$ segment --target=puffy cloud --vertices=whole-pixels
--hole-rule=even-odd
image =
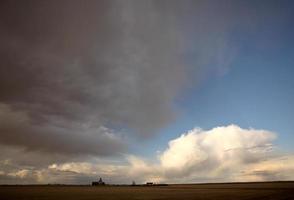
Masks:
[[[258,163],[265,159],[270,159],[273,155],[272,148],[273,150],[272,142],[276,137],[275,133],[265,130],[247,129],[243,129],[235,125],[228,125],[230,126],[218,127],[207,131],[197,128],[191,130],[177,138],[169,142],[168,148],[158,156],[158,163],[151,165],[147,162],[137,158],[136,162],[130,162],[131,166],[131,170],[139,168],[142,174],[145,174],[149,177],[161,177],[158,180],[170,182],[206,182],[211,180],[216,181],[228,181],[237,179],[235,173],[242,171],[243,167],[247,166],[253,163]]]
[[[88,183],[100,176],[104,178],[108,183],[131,183],[132,179],[139,183],[143,183],[147,181],[175,183],[200,182],[252,181],[283,180],[290,180],[294,178],[294,159],[293,155],[282,155],[277,153],[273,147],[272,142],[276,138],[276,134],[268,130],[245,129],[241,128],[236,125],[228,125],[230,126],[217,127],[210,130],[203,130],[198,128],[191,130],[175,139],[170,141],[166,150],[159,154],[156,161],[131,155],[126,155],[125,159],[118,161],[104,159],[90,158],[83,160],[79,160],[68,162],[55,162],[38,168],[22,167],[11,171],[11,169],[3,166],[11,164],[9,160],[3,161],[1,165],[2,176],[25,179],[26,177],[38,183],[58,182],[63,183]]]
[[[160,157],[161,164],[164,168],[177,169],[181,169],[184,167],[188,167],[204,160],[208,157],[198,145],[198,141],[197,135],[196,135],[191,132],[185,135],[183,135],[176,139],[169,142],[169,147]]]
[[[247,155],[263,153],[271,149],[272,145],[271,143],[276,137],[274,133],[265,130],[243,129],[235,125],[232,125],[224,127],[219,127],[206,131],[196,128],[182,135],[178,138],[169,142],[169,148],[161,155],[160,159],[163,166],[173,168],[181,168],[189,163],[198,164],[209,159],[221,162],[234,159],[246,161]]]
[[[276,138],[275,134],[269,131],[250,129],[243,129],[235,125],[232,125],[224,127],[218,127],[207,131],[196,128],[182,135],[178,138],[169,142],[169,146],[160,157],[160,163],[165,173],[166,177],[170,179],[198,176],[221,178],[229,179],[232,174],[241,167],[250,163],[257,162],[269,155],[267,154],[272,148],[271,142]]]
[[[156,164],[136,157],[131,159],[129,172],[140,180],[153,180],[161,182],[172,182],[176,183],[195,182],[214,182],[237,181],[285,180],[290,180],[294,175],[294,156],[280,155],[276,152],[272,143],[276,137],[276,134],[270,131],[253,129],[243,129],[236,125],[228,125],[230,126],[217,127],[210,130],[204,130],[197,128],[191,130],[177,138],[170,141],[167,149],[158,155],[158,160]],[[135,170],[136,174],[133,173]]]

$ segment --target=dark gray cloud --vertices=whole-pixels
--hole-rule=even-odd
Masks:
[[[167,122],[172,114],[171,109],[171,100],[183,77],[184,70],[175,56],[179,56],[175,24],[169,21],[171,17],[166,13],[161,13],[161,8],[157,11],[152,3],[135,4],[123,3],[122,5],[118,2],[110,6],[102,2],[80,2],[72,1],[62,4],[32,1],[16,7],[14,4],[3,6],[3,19],[1,36],[2,40],[1,59],[3,63],[1,69],[1,101],[12,105],[16,108],[26,109],[35,121],[49,120],[50,116],[57,116],[75,120],[91,115],[96,117],[99,122],[125,123],[139,132],[150,131]],[[139,14],[137,9],[144,13]]]
[[[134,4],[130,2],[125,3],[101,1],[52,1],[48,2],[30,1],[23,3],[10,1],[1,3],[1,29],[0,33],[1,41],[0,55],[1,59],[0,84],[2,108],[2,120],[0,124],[0,129],[2,137],[1,144],[22,145],[31,150],[39,150],[69,153],[77,152],[82,153],[107,154],[111,151],[121,150],[121,142],[109,136],[103,127],[108,126],[122,126],[132,130],[140,135],[149,135],[173,118],[172,99],[180,86],[185,72],[178,62],[179,50],[175,25],[167,11],[163,11],[160,4],[158,8],[152,3]]]
[[[81,123],[72,123],[72,124],[61,122],[59,123],[55,121],[55,123],[39,124],[33,123],[26,113],[19,111],[13,111],[8,107],[0,104],[0,132],[2,133],[1,142],[2,144],[11,145],[19,145],[25,147],[26,150],[39,151],[55,153],[64,153],[77,155],[82,154],[91,154],[110,155],[119,152],[123,152],[125,148],[123,143],[119,139],[112,131],[104,127],[97,127]]]
[[[226,38],[228,14],[223,13],[222,17],[212,20],[213,16],[204,10],[216,10],[217,6],[207,7],[211,3],[186,1],[180,4],[176,1],[68,1],[2,1],[0,8],[0,58],[1,62],[0,73],[0,86],[1,120],[0,124],[1,144],[22,146],[29,150],[51,152],[107,155],[123,152],[125,142],[117,129],[122,128],[139,136],[148,137],[173,120],[176,115],[174,100],[189,78],[197,79],[203,72],[203,66],[214,63],[218,70],[227,68],[230,59],[226,59],[225,52],[229,52]],[[197,61],[191,63],[190,57]]]

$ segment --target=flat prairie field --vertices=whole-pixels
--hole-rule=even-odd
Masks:
[[[246,200],[252,199],[261,200],[294,200],[294,182],[268,182],[264,183],[233,183],[211,184],[189,184],[160,186],[102,186],[98,187],[92,186],[55,186],[51,185],[17,186],[0,186],[0,199],[3,200],[56,200],[60,199],[71,200],[91,200],[97,199],[114,200],[118,199],[127,200],[150,200],[148,199],[164,200],[179,199],[188,200],[192,199],[197,200]]]

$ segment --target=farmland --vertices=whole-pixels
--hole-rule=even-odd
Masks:
[[[256,199],[268,199],[287,200],[294,199],[294,182],[269,182],[265,183],[243,183],[209,184],[189,184],[160,186],[103,186],[99,187],[87,186],[62,186],[44,185],[22,186],[0,186],[0,200],[14,200],[19,199],[23,200],[27,199],[34,200],[32,199],[48,200],[55,199],[78,200],[89,200],[100,199],[113,200],[117,199],[128,200],[141,200],[155,199],[159,200],[170,199],[183,199],[187,200],[192,199],[197,200],[224,199],[228,200],[233,199],[239,200]]]

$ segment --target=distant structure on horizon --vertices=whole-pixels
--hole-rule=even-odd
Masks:
[[[147,186],[151,186],[155,184],[152,182],[147,182],[146,184]]]
[[[94,182],[96,181],[92,182],[92,186],[100,186],[105,185],[105,181],[104,183],[101,177],[100,177],[98,182]]]

